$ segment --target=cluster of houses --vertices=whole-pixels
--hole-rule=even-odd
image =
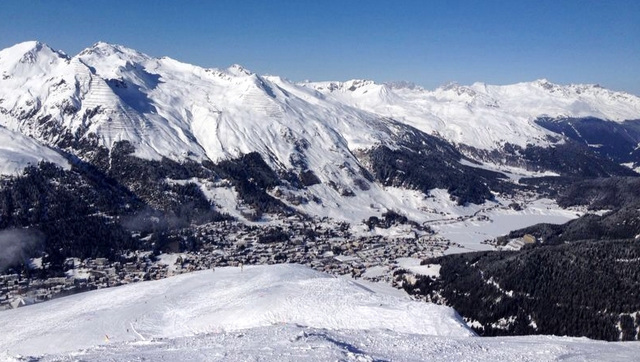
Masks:
[[[536,237],[530,234],[526,234],[519,238],[510,239],[506,245],[498,247],[501,250],[515,250],[515,251],[519,250],[524,246],[530,244],[534,244],[538,241]]]
[[[196,227],[195,237],[199,245],[197,250],[186,251],[182,248],[175,252],[157,255],[149,251],[131,252],[121,258],[127,262],[115,262],[103,258],[87,259],[68,258],[65,264],[66,273],[64,277],[44,279],[35,279],[20,275],[0,275],[0,309],[13,308],[87,290],[104,288],[148,280],[160,279],[182,273],[219,267],[283,263],[296,263],[309,266],[314,269],[335,275],[350,275],[356,278],[364,278],[375,281],[393,281],[392,272],[398,268],[394,259],[403,257],[426,258],[441,255],[452,243],[431,233],[420,233],[405,227],[393,236],[382,236],[373,232],[353,235],[348,224],[338,223],[326,219],[313,221],[292,219],[279,224],[267,226],[251,226],[231,221],[217,222]],[[368,275],[367,269],[382,267],[388,272],[382,274]]]
[[[67,269],[66,276],[43,279],[27,277],[23,275],[13,274],[0,275],[0,309],[10,309],[84,291],[103,288],[137,282],[144,280],[159,279],[167,276],[166,270],[168,266],[152,262],[150,258],[151,254],[148,252],[140,254],[131,261],[126,263],[112,262],[104,258],[86,259],[68,258],[65,263]]]

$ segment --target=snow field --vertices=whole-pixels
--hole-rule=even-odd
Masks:
[[[136,360],[229,361],[263,360],[268,361],[324,361],[328,360],[365,361],[395,360],[412,361],[633,361],[640,351],[640,342],[614,343],[567,337],[537,336],[487,338],[475,337],[451,309],[409,299],[395,290],[389,293],[388,286],[332,277],[295,264],[238,268],[223,268],[186,274],[161,280],[89,292],[0,313],[3,332],[0,336],[0,360],[23,361],[25,356],[36,356],[41,361],[111,361]],[[413,264],[414,260],[399,260],[404,265]]]
[[[83,293],[0,313],[0,323],[5,326],[0,339],[0,350],[12,354],[35,355],[67,352],[99,345],[123,342],[146,341],[161,338],[176,338],[211,333],[221,333],[277,325],[293,325],[332,330],[392,330],[400,333],[447,336],[472,336],[473,334],[451,308],[419,302],[369,289],[356,281],[332,277],[299,265],[276,265],[272,266],[246,266],[242,269],[231,267],[185,274],[164,279]]]

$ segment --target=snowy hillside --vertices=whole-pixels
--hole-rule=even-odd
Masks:
[[[352,360],[356,361],[395,360],[415,361],[424,360],[468,361],[511,360],[540,361],[563,360],[631,360],[640,350],[639,343],[606,343],[577,338],[541,337],[487,338],[474,337],[452,309],[412,300],[384,287],[331,277],[294,264],[238,268],[221,268],[178,276],[162,280],[85,293],[15,310],[0,313],[3,332],[0,336],[0,357],[10,361],[17,355],[40,356],[41,360],[172,360],[195,361],[260,359],[269,361],[298,360]]]
[[[70,167],[65,158],[53,150],[41,144],[35,140],[25,136],[20,133],[11,131],[1,126],[0,127],[0,175],[5,175],[12,176],[19,175],[26,166],[31,165],[36,165],[42,161],[47,161],[58,165],[65,169]]]

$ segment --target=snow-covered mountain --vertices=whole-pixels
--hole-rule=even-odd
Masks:
[[[276,78],[267,80],[236,65],[224,70],[206,69],[165,58],[156,59],[121,46],[99,43],[71,58],[40,43],[28,41],[0,52],[0,71],[3,77],[0,98],[1,124],[50,144],[58,144],[71,135],[79,139],[93,137],[99,145],[111,148],[116,141],[127,140],[136,148],[135,155],[147,159],[166,157],[179,161],[186,159],[219,161],[258,151],[274,169],[311,168],[323,181],[348,179],[347,172],[357,170],[359,164],[351,152],[389,141],[392,133],[385,122],[377,117],[338,103],[325,101],[313,91]]]
[[[491,198],[501,175],[484,170],[504,171],[504,166],[516,166],[515,173],[533,175],[530,171],[560,174],[616,175],[634,174],[610,162],[605,165],[592,154],[585,156],[583,150],[560,151],[566,161],[537,153],[525,154],[524,148],[536,145],[545,148],[561,145],[566,138],[536,122],[538,117],[597,117],[618,122],[640,118],[640,98],[590,85],[556,85],[544,80],[505,86],[493,86],[477,83],[470,86],[449,85],[432,91],[404,84],[377,84],[371,81],[355,80],[344,82],[294,83],[276,76],[259,76],[237,65],[224,69],[209,69],[183,63],[167,57],[154,58],[129,48],[100,42],[72,57],[38,42],[25,42],[0,51],[0,127],[32,138],[43,146],[58,149],[91,163],[97,149],[107,150],[109,168],[112,164],[114,148],[124,140],[132,147],[133,155],[146,160],[170,159],[179,163],[232,160],[256,151],[267,165],[290,184],[302,184],[306,189],[281,190],[279,198],[292,207],[292,200],[319,200],[297,208],[309,214],[355,220],[368,216],[360,211],[379,204],[385,209],[406,209],[383,188],[391,186],[428,192],[435,188],[445,189],[460,203],[480,203]],[[66,162],[44,147],[40,157],[25,156],[23,160],[47,160],[64,166]],[[480,168],[467,157],[486,162]],[[634,163],[635,157],[618,162]],[[352,197],[349,203],[344,203],[345,196]],[[509,145],[510,153],[505,154],[503,149]]]
[[[522,146],[529,144],[550,144],[546,137],[550,133],[533,122],[538,117],[595,117],[607,120],[622,121],[636,119],[640,116],[640,98],[627,93],[610,91],[597,85],[574,85],[562,86],[542,79],[534,81],[503,86],[498,86],[476,83],[470,86],[450,84],[431,91],[413,86],[379,84],[364,80],[352,80],[345,82],[330,82],[302,83],[301,85],[317,90],[328,97],[370,112],[402,121],[428,133],[437,133],[452,142],[487,149],[494,149],[508,142]]]
[[[586,176],[635,175],[620,163],[633,166],[640,154],[628,152],[640,141],[640,132],[627,133],[612,129],[608,143],[623,144],[615,137],[625,134],[624,147],[615,152],[629,156],[608,159],[607,147],[589,148],[563,147],[573,136],[538,121],[539,116],[554,120],[566,117],[598,117],[626,128],[627,119],[640,119],[640,98],[590,85],[559,86],[544,80],[505,86],[493,86],[477,83],[470,86],[449,85],[430,91],[404,83],[382,84],[360,80],[342,82],[294,83],[276,76],[259,76],[236,64],[226,69],[206,69],[164,57],[156,59],[127,47],[99,42],[72,57],[38,42],[25,42],[0,51],[0,137],[12,139],[3,143],[5,152],[0,152],[3,173],[14,175],[24,166],[46,160],[68,169],[71,161],[95,180],[91,166],[118,180],[153,207],[164,204],[165,191],[148,194],[153,187],[137,179],[141,171],[158,168],[158,164],[145,164],[122,157],[130,154],[146,162],[158,162],[165,158],[178,164],[231,161],[254,152],[266,163],[259,173],[245,174],[247,163],[230,173],[228,165],[215,171],[215,177],[231,180],[236,172],[235,191],[209,185],[200,173],[179,173],[200,187],[210,202],[221,211],[241,218],[243,207],[237,205],[254,183],[269,193],[253,199],[254,206],[272,197],[282,204],[266,208],[272,211],[286,206],[308,215],[358,222],[394,209],[420,223],[439,218],[443,207],[449,209],[449,198],[462,205],[471,203],[480,204],[514,188],[520,178],[547,175]],[[153,181],[164,185],[169,175]],[[466,215],[470,209],[456,211],[456,216]]]
[[[414,127],[428,134],[436,134],[451,142],[486,149],[498,148],[508,142],[522,146],[529,144],[549,145],[549,131],[533,122],[539,116],[585,117],[589,116],[618,121],[640,118],[640,98],[590,85],[561,86],[543,80],[506,86],[493,86],[477,83],[470,86],[450,85],[430,91],[415,87],[394,86],[359,80],[296,84],[276,76],[259,76],[237,65],[224,69],[207,69],[166,58],[153,58],[123,46],[98,43],[72,57],[37,42],[25,42],[0,51],[0,124],[52,145],[64,144],[69,138],[93,140],[110,149],[116,141],[128,140],[136,147],[135,155],[148,159],[168,158],[180,161],[186,159],[219,161],[258,151],[273,169],[311,169],[322,181],[344,182],[362,163],[352,154],[380,145],[394,146],[398,130],[392,119]]]
[[[156,281],[89,292],[15,310],[0,313],[3,332],[0,336],[0,357],[10,361],[19,356],[32,356],[41,360],[102,360],[175,359],[195,361],[260,359],[270,361],[297,360],[399,360],[408,361],[431,360],[459,361],[466,360],[529,360],[534,361],[569,360],[631,360],[639,352],[639,343],[608,343],[583,339],[554,337],[476,338],[452,309],[412,300],[402,293],[382,285],[332,277],[301,266],[289,265],[244,267],[232,267],[187,274]]]

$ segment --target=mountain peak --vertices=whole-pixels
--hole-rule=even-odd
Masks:
[[[562,86],[559,85],[551,82],[547,79],[545,78],[540,78],[542,79],[538,79],[531,83],[536,86],[549,91],[552,91],[562,87]]]
[[[150,59],[151,57],[134,49],[124,46],[116,44],[104,42],[105,41],[98,41],[90,47],[85,49],[77,55],[81,57],[90,56],[96,56],[105,58],[114,56],[121,59],[130,59],[136,61]]]
[[[120,45],[106,42],[102,41],[98,41],[88,48],[95,51],[98,51],[119,52]]]
[[[362,88],[371,85],[376,85],[376,84],[373,80],[361,79],[354,79],[347,81],[344,84],[346,88],[347,86],[347,90],[354,91],[360,88]]]
[[[32,50],[36,50],[40,49],[44,46],[46,46],[46,44],[36,40],[29,40],[31,41],[27,41],[16,44],[13,46],[6,49],[4,50],[12,49],[19,50],[25,53]]]
[[[572,94],[577,96],[582,95],[589,94],[593,95],[599,93],[614,97],[627,97],[638,98],[634,96],[624,92],[615,91],[604,88],[600,84],[584,83],[558,84],[550,81],[544,78],[525,84],[530,84],[535,87],[545,90],[551,93],[560,93],[566,96]]]
[[[241,65],[239,64],[232,64],[231,66],[227,68],[227,70],[230,74],[238,76],[247,76],[255,74]]]
[[[12,46],[5,49],[3,50],[15,49],[13,50],[25,52],[33,50],[40,50],[44,48],[47,48],[52,49],[45,43],[41,42],[37,40],[28,40],[30,41],[26,41],[18,43]]]
[[[456,82],[449,82],[438,88],[438,90],[445,92],[452,92],[458,96],[466,96],[472,98],[476,98],[477,92],[473,90],[471,86],[461,85]],[[474,86],[484,87],[484,83],[474,83]]]
[[[326,89],[331,92],[337,91],[346,92],[353,92],[360,89],[364,88],[368,86],[372,86],[379,85],[372,80],[360,79],[352,79],[345,81],[314,82],[301,83],[305,86],[314,88],[321,91]],[[387,85],[382,83],[382,87],[390,87]]]
[[[23,63],[33,63],[39,53],[44,52],[51,54],[56,54],[66,58],[66,54],[56,51],[44,43],[37,41],[24,41],[26,42],[19,43],[11,47],[0,50],[0,58],[19,58],[19,61]]]
[[[131,50],[133,50],[117,44],[105,42],[103,41],[99,41],[95,43],[90,47],[86,49],[88,49],[96,51],[98,51],[119,52],[121,52],[123,48]]]
[[[50,69],[53,64],[57,64],[61,60],[65,60],[69,57],[64,53],[53,49],[46,44],[38,41],[26,41],[0,51],[0,69],[7,74],[25,74],[22,72],[29,72],[35,69]]]
[[[408,89],[412,90],[417,89],[424,89],[413,82],[401,80],[403,81],[392,81],[383,83],[383,84],[392,89]]]
[[[534,81],[534,83],[541,84],[554,84],[546,78],[539,78]]]

